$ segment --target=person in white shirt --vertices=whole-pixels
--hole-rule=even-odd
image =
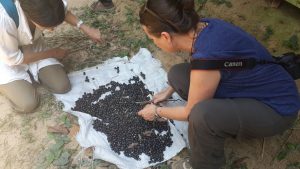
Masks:
[[[69,11],[66,9],[66,0],[15,0],[14,3],[19,20],[18,24],[10,16],[5,7],[0,3],[0,84],[0,92],[8,98],[12,103],[14,108],[17,112],[30,113],[38,106],[39,101],[35,87],[31,84],[35,81],[39,83],[54,93],[62,94],[68,92],[71,88],[71,86],[67,75],[63,68],[63,66],[58,60],[68,56],[68,51],[61,48],[56,48],[48,49],[43,40],[42,31],[46,29],[51,30],[60,24],[64,21],[74,26],[76,26],[91,39],[95,42],[101,42],[101,35],[99,30],[86,25]]]

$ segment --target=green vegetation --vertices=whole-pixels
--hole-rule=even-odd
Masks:
[[[289,39],[284,41],[283,44],[284,46],[290,49],[295,50],[295,51],[299,49],[299,44],[298,40],[299,42],[298,37],[297,35],[292,35]]]
[[[266,41],[274,34],[274,32],[271,26],[267,26],[265,32],[263,36],[263,40]]]
[[[71,155],[69,151],[64,149],[64,145],[70,142],[70,139],[66,136],[65,135],[49,134],[50,139],[55,141],[55,143],[50,145],[41,155],[39,160],[40,164],[37,167],[37,169],[45,169],[49,167],[52,164],[56,166],[64,166],[68,164],[69,163],[69,159]]]
[[[300,162],[293,162],[295,163],[291,163],[287,165],[286,169],[300,169]]]
[[[224,4],[229,8],[233,7],[232,6],[232,3],[228,0],[211,0],[211,2],[217,5],[221,5]]]
[[[247,161],[248,157],[236,157],[235,153],[233,152],[232,151],[229,155],[228,160],[227,158],[226,165],[222,168],[225,169],[248,169],[247,165],[245,161],[246,159]]]
[[[277,160],[280,161],[286,158],[288,155],[289,154],[295,151],[300,151],[300,144],[296,143],[287,143],[283,148],[278,154],[276,157]]]

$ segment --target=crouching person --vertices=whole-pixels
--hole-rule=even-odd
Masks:
[[[84,25],[82,21],[78,20],[66,7],[66,1],[58,0],[14,0],[2,0],[0,4],[0,85],[0,92],[8,98],[17,112],[27,113],[31,112],[38,106],[39,98],[35,88],[32,84],[35,80],[54,93],[61,94],[68,92],[71,88],[70,82],[62,64],[58,61],[68,55],[68,51],[61,48],[56,48],[48,49],[44,43],[42,31],[46,29],[51,30],[60,24],[64,21],[72,25],[77,27],[94,41],[100,41],[100,34],[99,30]]]
[[[229,137],[254,138],[262,138],[279,134],[291,127],[297,116],[300,106],[299,96],[295,83],[290,75],[279,65],[274,63],[257,65],[252,69],[239,70],[209,69],[199,69],[191,67],[191,63],[182,63],[173,67],[168,74],[169,87],[158,94],[154,95],[153,102],[157,103],[169,98],[175,91],[184,99],[188,101],[184,107],[158,107],[154,104],[150,104],[138,113],[146,120],[153,120],[158,116],[170,119],[188,121],[189,125],[188,132],[191,154],[190,160],[182,160],[175,164],[173,168],[178,169],[184,168],[205,169],[219,169],[225,164],[224,147],[225,139]],[[205,61],[209,60],[214,61],[228,59],[246,59],[250,57],[260,60],[272,61],[272,55],[253,37],[237,27],[220,19],[208,18],[200,19],[194,9],[194,0],[148,0],[140,11],[140,21],[144,31],[151,40],[161,49],[168,52],[185,51],[190,53],[191,60]]]

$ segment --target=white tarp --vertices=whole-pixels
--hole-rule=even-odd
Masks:
[[[153,58],[150,52],[146,49],[141,49],[136,55],[129,60],[127,57],[120,58],[119,56],[108,60],[102,64],[75,72],[68,74],[72,85],[72,90],[66,94],[56,94],[56,98],[64,104],[64,111],[69,112],[78,117],[80,127],[80,131],[77,135],[77,140],[81,146],[86,148],[91,147],[95,147],[94,156],[97,159],[101,159],[116,164],[119,168],[126,169],[135,169],[144,168],[158,164],[154,163],[149,164],[150,157],[144,154],[139,156],[141,160],[137,160],[124,156],[123,154],[119,155],[112,150],[105,134],[95,130],[92,125],[94,117],[91,117],[88,113],[72,111],[71,108],[75,106],[75,101],[79,99],[84,93],[92,93],[93,89],[97,89],[99,86],[108,84],[112,81],[128,84],[128,80],[135,76],[139,76],[141,81],[145,84],[147,89],[155,93],[158,92],[167,86],[167,77],[166,72],[162,69],[161,64],[157,59]],[[164,161],[168,160],[173,157],[183,149],[187,145],[186,141],[187,137],[187,122],[179,122],[175,121],[176,129],[173,124],[169,122],[171,130],[173,144],[164,151]],[[173,99],[179,99],[179,95],[173,95]],[[145,79],[142,78],[140,72],[144,73],[146,77]],[[182,102],[178,103],[168,103],[171,105],[175,105],[182,104]],[[85,81],[86,76],[89,76],[90,82]],[[114,69],[119,66],[119,73]]]

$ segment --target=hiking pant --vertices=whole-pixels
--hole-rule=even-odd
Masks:
[[[0,92],[6,96],[10,100],[12,104],[14,109],[18,112],[25,113],[30,113],[38,106],[39,100],[35,87],[32,84],[25,80],[17,80],[6,84],[0,85]],[[71,88],[70,82],[66,73],[61,65],[51,65],[40,69],[38,74],[40,83],[49,90],[54,93],[61,94],[68,92]]]
[[[297,115],[291,116],[282,116],[265,104],[254,99],[241,98],[231,99],[217,99],[213,98],[208,100],[202,101],[196,104],[192,109],[189,116],[189,125],[188,132],[191,156],[190,162],[194,169],[220,169],[225,164],[224,145],[225,139],[229,137],[238,138],[260,138],[272,136],[281,133],[291,127],[292,123],[296,120]],[[188,96],[190,77],[190,69],[188,63],[184,63],[173,66],[168,74],[169,83],[174,89],[183,99],[187,100]]]

